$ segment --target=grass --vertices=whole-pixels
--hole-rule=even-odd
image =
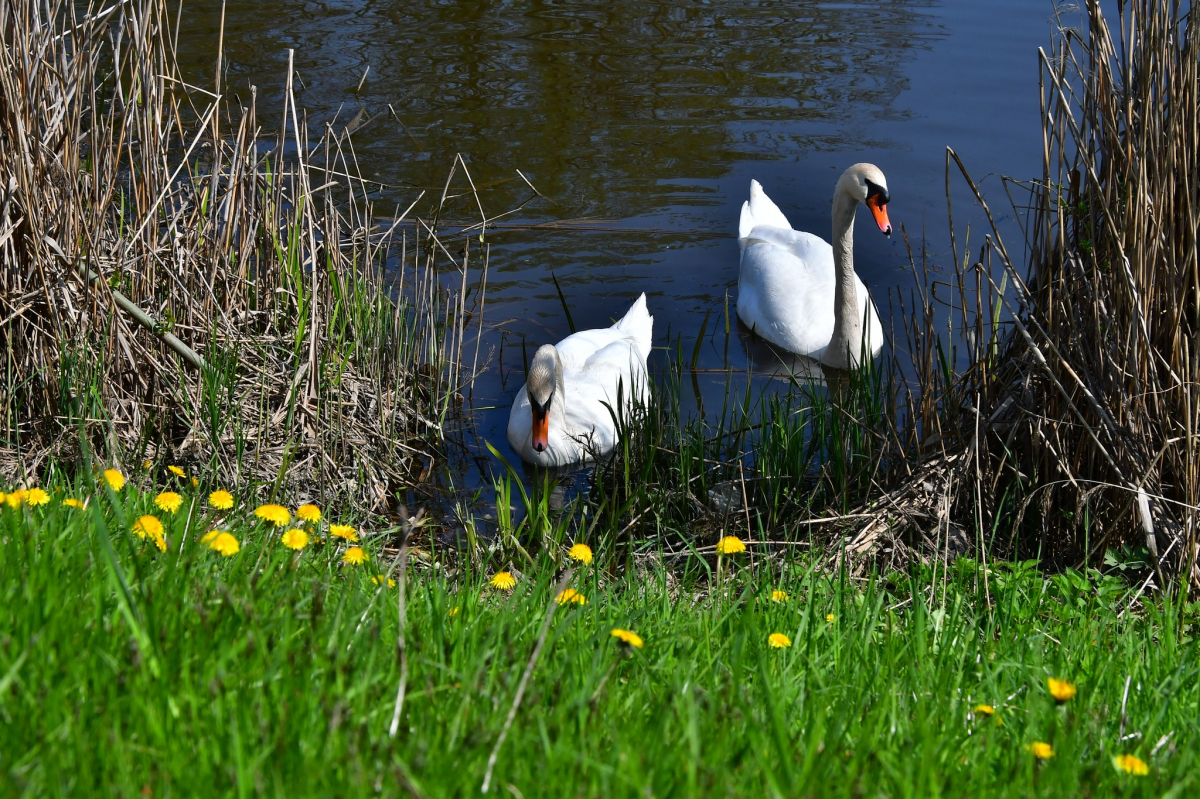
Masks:
[[[936,573],[922,567],[855,580],[785,553],[727,556],[722,589],[709,583],[710,555],[669,571],[647,557],[633,563],[638,579],[617,579],[598,562],[574,570],[570,583],[587,603],[552,605],[560,573],[546,551],[518,570],[511,593],[486,586],[490,574],[456,570],[437,552],[413,550],[405,607],[407,689],[396,737],[389,736],[397,689],[398,588],[371,581],[396,562],[383,531],[361,530],[369,564],[343,564],[344,542],[327,536],[330,518],[316,524],[313,543],[299,552],[282,546],[281,530],[255,517],[249,495],[225,514],[206,506],[207,489],[164,475],[133,474],[119,493],[102,490],[98,481],[51,489],[48,503],[0,509],[0,790],[7,795],[363,795],[381,792],[434,796],[476,794],[549,609],[554,608],[540,656],[496,762],[492,791],[513,795],[1185,795],[1195,788],[1199,686],[1194,607],[1137,595],[1128,583],[1089,570],[1045,577],[1029,563],[994,565],[985,585],[978,565],[964,558]],[[129,532],[134,519],[153,512],[166,524],[166,552]],[[198,539],[212,527],[226,529],[241,542],[238,554],[223,557]],[[1074,682],[1079,694],[1059,706],[1047,691],[1048,676]],[[1132,753],[1150,765],[1144,778],[1123,774],[1111,760]],[[154,509],[154,495],[167,487],[185,498],[174,515]],[[610,633],[618,627],[642,636],[644,649],[624,648]],[[1026,748],[1037,741],[1051,745],[1055,757],[1041,762]],[[86,510],[60,505],[67,495],[89,500]],[[771,648],[772,633],[788,636],[791,647]]]

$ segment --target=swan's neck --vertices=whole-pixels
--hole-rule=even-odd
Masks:
[[[851,368],[857,364],[862,346],[862,328],[858,305],[856,283],[853,261],[853,234],[854,218],[858,203],[856,199],[839,185],[833,201],[833,250],[835,274],[834,307],[834,326],[833,333],[824,361],[836,367]]]
[[[555,367],[554,371],[555,377],[555,393],[549,414],[551,426],[551,430],[557,429],[565,432],[567,395],[565,385],[564,368],[560,353],[555,347],[554,352]]]

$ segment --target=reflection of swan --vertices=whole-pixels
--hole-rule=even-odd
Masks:
[[[618,433],[610,408],[624,416],[630,412],[634,395],[643,402],[650,398],[645,364],[651,347],[653,317],[647,312],[645,294],[641,295],[621,320],[609,328],[580,331],[553,345],[543,345],[536,353],[528,369],[527,384],[518,391],[510,413],[507,436],[512,448],[527,462],[541,466],[559,466],[606,454],[615,447]],[[618,408],[618,393],[624,405]]]
[[[789,351],[809,356],[835,368],[854,368],[864,350],[873,357],[882,349],[883,333],[877,311],[866,288],[853,269],[853,222],[859,201],[869,206],[881,231],[890,236],[891,228],[885,208],[890,199],[883,173],[872,164],[859,163],[848,168],[839,179],[833,200],[833,247],[813,234],[795,231],[779,208],[767,197],[758,181],[751,181],[750,199],[743,204],[739,228],[741,255],[737,312],[742,321],[761,337]],[[868,316],[864,332],[863,317]]]

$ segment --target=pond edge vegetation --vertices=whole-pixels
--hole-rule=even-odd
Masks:
[[[265,501],[312,501],[392,524],[407,517],[407,503],[446,504],[435,528],[463,532],[470,561],[500,567],[531,561],[534,547],[565,563],[567,546],[587,542],[613,574],[641,556],[674,559],[709,555],[722,535],[737,534],[762,556],[800,545],[859,575],[972,552],[980,561],[1034,557],[1053,568],[1113,564],[1156,584],[1195,584],[1200,471],[1193,443],[1200,411],[1193,393],[1200,325],[1197,22],[1190,5],[1130,2],[1114,29],[1090,0],[1085,31],[1063,29],[1041,60],[1044,156],[1040,180],[1005,183],[1026,235],[1021,248],[1004,241],[994,223],[975,253],[954,229],[952,186],[994,215],[958,155],[947,151],[946,178],[956,277],[950,297],[936,295],[921,252],[911,254],[917,290],[895,300],[892,357],[815,389],[799,380],[789,398],[731,399],[715,421],[683,419],[679,394],[697,357],[673,341],[655,396],[612,459],[596,468],[586,494],[556,506],[552,476],[540,475],[531,491],[495,449],[496,518],[487,521],[465,491],[435,496],[424,488],[462,432],[470,380],[489,358],[465,343],[485,322],[488,217],[451,240],[437,229],[449,203],[479,204],[465,161],[457,157],[444,189],[412,236],[398,225],[420,202],[380,224],[356,166],[348,129],[325,125],[318,138],[293,97],[291,64],[278,131],[261,128],[256,96],[186,85],[172,55],[176,23],[162,0],[123,3],[82,18],[63,0],[44,5],[0,3],[5,48],[0,90],[0,340],[6,352],[0,387],[0,471],[13,486],[74,481],[87,453],[114,466],[182,464],[214,485],[258,487]],[[904,352],[913,363],[911,384],[895,362]],[[954,305],[943,330],[938,303]]]

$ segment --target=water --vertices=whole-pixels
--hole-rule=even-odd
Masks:
[[[520,346],[556,341],[570,332],[550,274],[556,275],[578,328],[606,326],[645,290],[661,348],[680,337],[689,356],[706,313],[723,331],[725,306],[736,303],[738,211],[756,177],[797,227],[830,238],[830,202],[835,181],[845,167],[862,159],[879,165],[888,177],[893,225],[905,225],[916,248],[926,245],[934,271],[952,272],[944,192],[945,146],[953,146],[983,185],[994,209],[1008,211],[998,174],[1027,178],[1040,174],[1041,154],[1036,50],[1049,42],[1054,7],[1048,0],[887,2],[638,3],[508,2],[489,4],[265,0],[228,6],[225,25],[225,79],[244,101],[257,85],[260,113],[281,109],[288,50],[292,48],[309,125],[343,126],[355,118],[354,150],[364,174],[384,184],[376,195],[379,211],[407,207],[422,189],[439,196],[454,154],[462,152],[489,216],[513,208],[531,194],[518,169],[544,194],[488,235],[492,245],[483,348],[495,356],[473,390],[479,434],[510,455],[504,435],[509,403],[522,381]],[[900,236],[885,239],[862,219],[856,229],[855,264],[891,329],[889,298],[912,291],[914,278]],[[200,85],[212,86],[222,3],[206,0],[186,7],[180,40],[185,74]],[[726,349],[721,336],[701,346],[700,369],[746,368],[745,334]],[[960,248],[967,223],[978,246],[985,222],[958,181],[955,212]],[[467,223],[479,219],[472,203],[458,202],[453,213]],[[700,381],[697,402],[726,378]],[[589,229],[527,230],[544,222]]]

